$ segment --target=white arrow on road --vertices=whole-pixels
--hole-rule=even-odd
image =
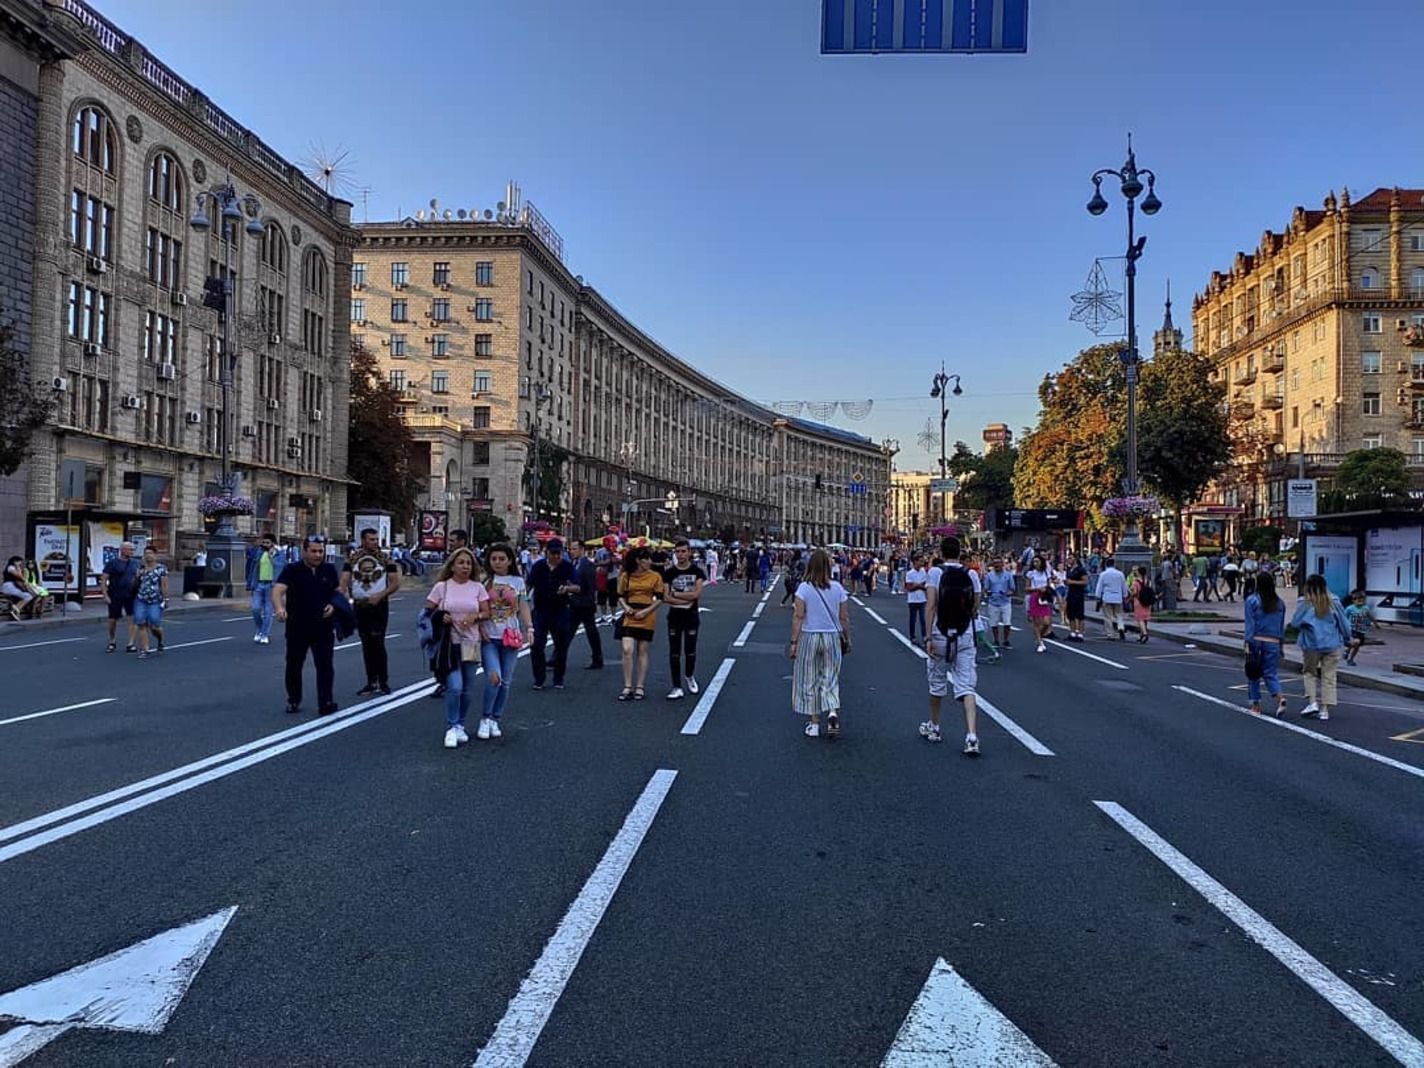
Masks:
[[[882,1064],[882,1068],[929,1068],[933,1066],[953,1066],[957,1068],[1054,1068],[1054,1062],[941,958],[937,961]]]
[[[161,1033],[238,908],[234,906],[154,936],[64,972],[0,996],[0,1019],[21,1024],[0,1035],[0,1068],[11,1068],[72,1028],[107,1029],[154,1034]]]

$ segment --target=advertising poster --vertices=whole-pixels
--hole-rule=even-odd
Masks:
[[[1329,590],[1344,601],[1349,594],[1357,585],[1357,539],[1352,536],[1308,534],[1306,539],[1305,574],[1319,574],[1325,577]]]
[[[106,563],[118,556],[119,548],[125,538],[125,525],[123,521],[101,521],[92,520],[86,521],[88,550],[88,566],[85,578],[87,591],[98,593],[99,585],[98,577]]]
[[[370,528],[375,529],[378,534],[379,546],[385,550],[389,550],[391,546],[391,523],[389,514],[381,512],[356,513],[353,518],[353,536],[358,540],[361,531]]]
[[[1424,527],[1393,527],[1367,530],[1365,545],[1365,588],[1372,593],[1400,593],[1417,594],[1421,592],[1421,556],[1424,552]]]
[[[419,514],[419,525],[418,548],[424,550],[444,551],[446,547],[447,521],[447,513],[438,511],[422,510]]]
[[[72,564],[79,558],[80,546],[80,529],[78,525],[70,525],[47,523],[37,523],[35,527],[33,551],[33,557],[38,567],[42,584],[51,591],[62,593],[68,584],[69,590],[78,590]]]
[[[1194,527],[1194,544],[1196,553],[1221,553],[1225,547],[1225,521],[1218,519],[1195,519],[1193,523]]]

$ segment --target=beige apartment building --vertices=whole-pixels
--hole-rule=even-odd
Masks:
[[[939,474],[923,471],[897,471],[892,474],[890,504],[892,515],[893,531],[903,537],[916,541],[924,540],[929,529],[947,522],[947,518],[954,515],[954,494],[938,494],[930,492],[930,484]]]
[[[612,522],[659,536],[682,534],[874,544],[880,537],[889,485],[889,453],[871,440],[830,427],[787,418],[736,394],[665,349],[564,264],[558,235],[512,188],[498,212],[443,213],[363,226],[351,278],[352,335],[372,351],[401,398],[418,447],[417,467],[429,488],[422,506],[448,511],[456,525],[473,511],[492,511],[512,530],[536,515],[528,472],[536,440],[566,453],[558,514],[537,516],[582,539],[602,534]]]
[[[1265,231],[1254,253],[1238,252],[1229,271],[1214,272],[1192,305],[1196,348],[1216,361],[1218,377],[1226,381],[1239,444],[1232,473],[1207,495],[1212,503],[1238,511],[1246,524],[1285,516],[1285,482],[1303,468],[1309,477],[1329,477],[1347,451],[1390,446],[1402,450],[1424,474],[1424,189],[1379,188],[1355,203],[1347,191],[1325,197],[1321,211],[1296,207],[1284,232]]]
[[[254,499],[257,515],[239,520],[239,528],[288,536],[347,529],[346,437],[349,373],[346,307],[351,244],[350,205],[332,197],[84,0],[44,0],[41,13],[71,36],[72,55],[44,63],[38,70],[34,165],[34,244],[30,349],[35,379],[52,387],[56,408],[53,424],[38,435],[27,473],[28,520],[35,537],[63,538],[52,524],[72,505],[95,566],[101,550],[122,537],[144,537],[167,558],[186,556],[204,537],[196,500],[217,487],[220,469],[222,327],[218,313],[202,306],[203,282],[232,268],[237,284],[230,454],[242,494]],[[200,193],[230,179],[240,197],[255,197],[241,220],[224,222],[210,204],[211,229],[201,234],[189,226]],[[17,0],[38,13],[38,1]]]

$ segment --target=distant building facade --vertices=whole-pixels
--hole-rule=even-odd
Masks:
[[[1005,447],[1011,446],[1013,441],[1013,433],[1007,424],[1000,422],[988,424],[982,432],[982,439],[986,452]]]

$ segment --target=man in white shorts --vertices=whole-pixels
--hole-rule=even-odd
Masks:
[[[995,647],[1009,648],[1012,610],[1012,597],[1015,586],[1015,577],[1005,570],[1003,558],[997,556],[992,560],[991,571],[983,579],[985,607],[987,622]]]
[[[963,754],[976,757],[980,754],[976,731],[977,715],[976,692],[977,681],[975,629],[978,625],[978,605],[980,598],[980,584],[977,574],[960,564],[960,546],[957,538],[945,537],[941,543],[942,566],[931,569],[926,583],[928,635],[925,640],[930,719],[919,726],[920,733],[928,742],[942,742],[940,721],[943,698],[952,693],[953,698],[963,703],[966,727]],[[966,628],[962,633],[947,635],[940,630],[937,617],[941,580],[948,569],[957,569],[968,578],[972,594],[968,607]]]

